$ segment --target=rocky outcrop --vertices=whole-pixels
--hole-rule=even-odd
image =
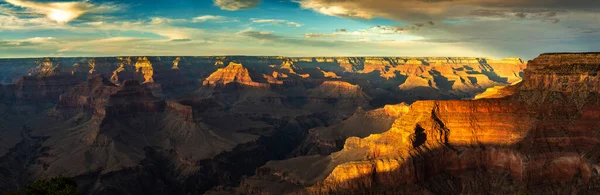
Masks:
[[[274,73],[271,75],[263,74],[263,78],[266,79],[267,82],[271,84],[276,84],[280,85],[283,84],[283,81],[280,81],[275,78],[279,76],[280,75],[276,72],[272,72]]]
[[[214,156],[224,151],[230,150],[238,143],[244,143],[254,140],[255,136],[224,131],[215,132],[204,124],[195,122],[193,118],[193,110],[191,106],[182,105],[176,102],[162,100],[153,96],[151,91],[141,85],[138,81],[132,80],[126,81],[118,87],[98,74],[61,96],[59,103],[55,106],[53,114],[49,116],[56,119],[48,120],[53,128],[39,128],[34,134],[50,136],[41,147],[48,147],[44,157],[38,159],[34,165],[35,175],[40,176],[64,175],[74,177],[85,177],[89,174],[96,174],[100,177],[106,177],[141,166],[140,162],[146,158],[145,151],[151,148],[159,148],[174,151],[173,162],[178,166],[191,166],[194,162]],[[97,185],[102,186],[111,185],[100,181],[95,181]],[[102,187],[97,189],[92,185],[90,191],[103,191]],[[115,181],[108,179],[103,182]]]
[[[298,68],[294,65],[293,61],[289,60],[287,60],[283,62],[279,68],[281,70],[288,74],[296,74],[296,70],[298,70]]]
[[[430,76],[430,78],[418,76],[409,76],[404,83],[399,86],[399,89],[404,90],[412,90],[421,88],[430,89],[438,89],[438,87],[434,84],[436,84]]]
[[[178,57],[173,61],[173,67],[170,69],[177,70],[179,69],[179,63],[181,59],[182,58]]]
[[[147,57],[138,57],[136,62],[135,64],[136,72],[137,72],[142,75],[142,76],[144,79],[143,83],[149,83],[154,82],[153,76],[154,72],[154,70],[152,64],[148,59]]]
[[[172,113],[182,118],[187,121],[193,121],[193,111],[191,106],[189,106],[183,105],[177,102],[171,101],[167,101],[166,108],[166,112]]]
[[[497,98],[501,98],[505,97],[510,96],[516,93],[518,90],[516,86],[519,82],[506,86],[495,86],[487,89],[482,93],[476,95],[473,99],[474,100],[482,99]]]
[[[311,90],[309,93],[309,97],[330,98],[350,99],[361,98],[366,98],[366,96],[362,90],[360,86],[351,84],[347,82],[341,81],[325,81],[320,85],[316,88]]]
[[[37,67],[30,69],[28,75],[31,76],[37,75],[42,72],[46,72],[53,68],[54,68],[54,63],[52,59],[50,58],[46,58],[42,59],[39,59],[34,62],[37,64]]]
[[[243,85],[255,87],[260,87],[265,85],[252,81],[248,70],[241,64],[231,62],[227,67],[219,69],[213,73],[207,78],[204,80],[203,84],[210,86],[222,85],[226,85],[230,83],[238,83]]]
[[[309,130],[309,134],[303,143],[295,150],[295,155],[300,156],[320,154],[323,155],[328,155],[334,152],[341,150],[346,139],[350,137],[366,137],[372,134],[377,134],[382,133],[390,129],[394,121],[408,111],[409,106],[403,103],[396,105],[387,105],[383,108],[367,111],[360,108],[349,118],[332,126],[316,128]]]
[[[90,59],[88,62],[89,68],[90,66],[89,74],[93,74],[96,73],[96,69],[95,68],[96,66],[95,59]]]
[[[324,110],[328,109],[343,110],[351,109],[353,110],[358,107],[367,107],[370,99],[363,91],[361,87],[347,82],[341,81],[325,81],[317,87],[307,91],[309,102],[305,105],[305,109],[314,110]]]
[[[571,93],[587,93],[600,92],[600,85],[597,73],[600,69],[599,62],[600,54],[543,54],[528,63],[528,69],[524,72],[526,79],[519,85],[521,90],[535,90],[544,89],[545,91]]]
[[[320,70],[321,72],[325,78],[328,78],[339,79],[343,77],[339,76],[334,72],[327,71],[323,70],[320,68],[318,68],[319,72]]]
[[[522,59],[518,58],[506,58],[502,60],[485,59],[481,60],[481,64],[489,65],[493,69],[490,71],[488,70],[489,73],[493,73],[492,76],[495,74],[497,79],[506,79],[506,82],[511,83],[515,83],[521,81],[523,77],[523,71],[526,64]]]
[[[115,94],[119,89],[118,87],[100,75],[95,75],[86,82],[82,84],[76,86],[71,89],[67,92],[60,96],[59,100],[55,107],[55,110],[60,110],[67,111],[76,110],[87,109],[91,110],[94,115],[98,115],[99,117],[103,117],[105,113],[104,107],[108,102],[110,95]]]
[[[66,75],[61,75],[39,76],[24,76],[14,84],[14,92],[16,99],[23,100],[43,100],[56,101],[60,95],[68,91],[72,87],[80,83],[81,83],[81,79],[71,75]]]

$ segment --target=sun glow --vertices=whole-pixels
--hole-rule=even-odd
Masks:
[[[51,19],[56,21],[60,23],[65,23],[75,18],[74,14],[69,11],[65,10],[56,9],[52,9],[48,16]]]

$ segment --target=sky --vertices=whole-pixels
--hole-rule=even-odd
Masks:
[[[106,0],[58,1],[36,0],[0,0],[0,58],[35,57],[122,56],[137,56],[141,55],[168,56],[256,55],[263,56],[394,56],[483,57],[499,58],[512,57],[531,59],[544,52],[575,52],[600,51],[600,1],[596,0],[130,0],[124,1]]]

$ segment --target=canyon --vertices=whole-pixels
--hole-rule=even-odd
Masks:
[[[336,152],[297,157],[284,160],[271,161],[256,171],[256,175],[244,179],[239,187],[212,191],[215,194],[226,193],[275,194],[342,194],[357,193],[380,194],[594,194],[599,188],[598,144],[599,140],[597,128],[600,115],[599,87],[600,53],[552,53],[542,55],[528,62],[522,81],[508,86],[492,88],[473,100],[423,100],[412,103],[409,108],[396,118],[391,127],[382,132],[369,135],[360,135],[346,139],[342,149]]]
[[[422,183],[449,171],[436,168],[441,160],[444,168],[460,173],[486,163],[500,172],[507,170],[522,182],[531,180],[529,175],[547,161],[569,166],[568,173],[580,171],[588,180],[585,159],[575,156],[593,146],[594,107],[589,101],[596,97],[592,92],[598,88],[594,68],[598,61],[590,54],[545,54],[527,64],[522,60],[515,58],[496,60],[485,58],[405,57],[285,57],[216,56],[202,57],[178,56],[134,56],[79,58],[0,59],[0,192],[16,189],[38,178],[65,176],[73,178],[84,194],[132,194],[273,193],[321,193],[397,188],[432,190]],[[573,124],[574,130],[566,137],[559,134],[565,129],[556,127],[547,133],[543,130],[553,124]],[[539,117],[565,115],[578,112],[582,118],[540,121]],[[547,144],[548,140],[560,147],[578,148],[563,155]],[[548,151],[535,158],[513,147],[535,151]],[[559,109],[541,106],[541,102],[559,106],[561,101],[572,103]],[[526,158],[532,167],[518,169],[516,164],[524,162],[514,158]],[[562,181],[571,181],[564,174],[538,177],[556,177]],[[426,159],[410,165],[404,162],[415,158]],[[530,143],[542,139],[546,145],[540,146]],[[576,101],[563,97],[565,92]]]

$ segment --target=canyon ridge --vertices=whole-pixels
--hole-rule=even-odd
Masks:
[[[181,57],[135,56],[83,58],[0,59],[0,111],[0,192],[15,190],[36,179],[62,176],[71,177],[85,194],[330,194],[362,191],[376,193],[406,192],[466,194],[480,193],[559,192],[577,193],[594,190],[597,172],[594,151],[597,144],[595,131],[600,55],[592,53],[566,54],[543,54],[528,63],[518,58],[503,59],[442,57],[249,57],[243,56]]]

